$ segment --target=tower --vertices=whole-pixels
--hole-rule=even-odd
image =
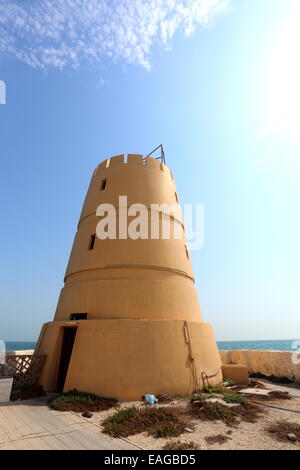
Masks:
[[[101,163],[94,171],[81,214],[62,289],[53,322],[44,324],[35,352],[48,355],[40,382],[46,390],[60,389],[66,391],[73,388],[119,399],[138,399],[146,393],[187,394],[204,385],[206,380],[218,384],[222,379],[221,362],[211,326],[202,321],[191,264],[183,229],[181,238],[163,236],[161,226],[158,235],[151,238],[152,214],[157,214],[161,224],[165,216],[165,207],[178,204],[178,195],[172,174],[166,165],[153,158],[130,154],[125,162],[124,155],[115,156]],[[142,204],[149,217],[147,224],[148,236],[143,238],[129,237],[125,228],[136,217],[136,204]],[[104,239],[98,239],[99,220],[103,220],[104,211],[98,211],[100,206],[114,209],[116,216],[116,236]],[[171,231],[183,222],[173,213],[169,218]],[[127,214],[126,203],[128,208],[133,207]]]

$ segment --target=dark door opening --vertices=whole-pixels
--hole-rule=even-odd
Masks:
[[[63,391],[64,386],[67,373],[71,356],[77,329],[76,327],[65,327],[63,333],[62,345],[60,359],[58,372],[57,387],[57,391]]]

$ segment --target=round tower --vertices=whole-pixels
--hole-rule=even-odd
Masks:
[[[221,362],[211,327],[202,321],[188,249],[178,203],[178,195],[171,171],[157,159],[129,154],[126,162],[123,154],[113,157],[101,163],[94,171],[80,217],[77,230],[65,277],[65,284],[60,295],[54,321],[43,326],[37,347],[37,353],[48,355],[41,380],[45,389],[69,390],[73,388],[122,399],[138,399],[146,393],[156,393],[186,394],[202,387],[206,382],[219,383],[222,379]]]

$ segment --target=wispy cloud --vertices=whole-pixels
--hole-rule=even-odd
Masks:
[[[68,64],[76,68],[84,61],[100,62],[103,57],[109,57],[114,60],[122,59],[129,63],[136,63],[150,70],[150,53],[152,45],[156,43],[165,47],[169,46],[174,35],[178,30],[187,36],[193,34],[197,27],[207,25],[211,19],[224,8],[227,0],[53,0],[0,0],[0,55],[12,55],[32,66],[46,69],[50,67],[62,68]]]

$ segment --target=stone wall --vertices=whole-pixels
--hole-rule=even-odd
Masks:
[[[12,351],[6,351],[6,355],[12,356],[14,355],[18,356],[21,355],[33,355],[34,351],[35,350],[16,350]]]
[[[276,351],[254,350],[232,350],[230,351],[220,351],[221,360],[223,364],[237,363],[246,365],[248,369],[249,373],[258,372],[268,375],[285,376],[300,381],[300,353],[295,353],[287,351]]]

